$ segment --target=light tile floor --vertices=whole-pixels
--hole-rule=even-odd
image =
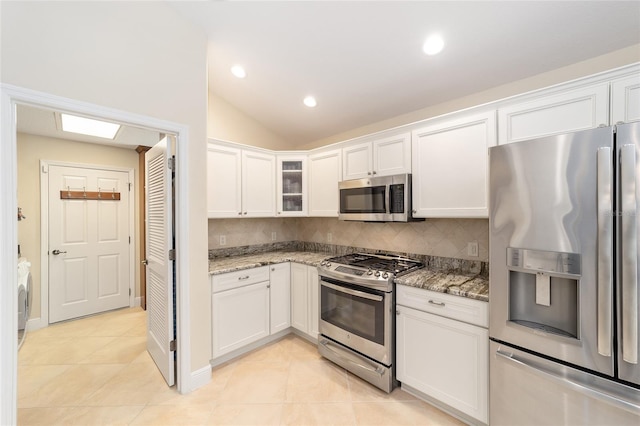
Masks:
[[[389,394],[380,391],[341,368],[321,358],[312,344],[296,336],[291,335],[214,370],[209,384],[187,395],[180,395],[166,384],[146,351],[146,312],[138,308],[121,310],[52,326],[28,334],[19,356],[18,379],[18,425],[318,425],[461,425],[459,421],[399,389]]]

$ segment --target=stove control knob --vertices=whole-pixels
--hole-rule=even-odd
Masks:
[[[326,261],[321,261],[321,264],[319,265],[324,266],[326,265]]]
[[[380,277],[381,274],[380,271],[376,271],[375,274],[376,277]]]
[[[382,276],[384,279],[387,279],[389,276],[388,272],[384,272]]]
[[[367,272],[367,275],[372,275],[373,273],[373,271],[369,269]]]
[[[330,262],[326,262],[325,266],[330,267],[331,265],[331,263]]]

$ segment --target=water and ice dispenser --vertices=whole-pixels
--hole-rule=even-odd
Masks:
[[[580,254],[509,248],[507,248],[507,264],[509,271],[509,322],[546,333],[571,338],[579,339],[579,278],[581,274],[581,261]]]

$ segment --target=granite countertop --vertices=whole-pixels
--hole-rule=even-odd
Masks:
[[[427,269],[421,269],[395,279],[396,284],[404,285],[444,293],[465,297],[482,301],[488,302],[489,298],[489,278],[476,274],[461,274],[453,272],[431,270]]]
[[[478,274],[467,274],[424,268],[395,279],[396,284],[404,285],[484,301],[489,301],[489,278]],[[294,262],[318,267],[321,261],[333,256],[332,253],[307,251],[271,251],[245,255],[239,255],[209,259],[209,275],[216,275],[273,264],[288,262]]]
[[[286,262],[292,262],[314,266],[318,266],[322,260],[332,257],[330,253],[299,251],[274,251],[248,255],[217,258],[209,260],[209,275],[215,275],[268,265]]]

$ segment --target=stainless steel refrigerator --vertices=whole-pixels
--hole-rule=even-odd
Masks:
[[[490,149],[490,425],[497,425],[624,425],[640,425],[640,385],[638,295],[640,220],[640,123],[631,123],[499,146]]]

